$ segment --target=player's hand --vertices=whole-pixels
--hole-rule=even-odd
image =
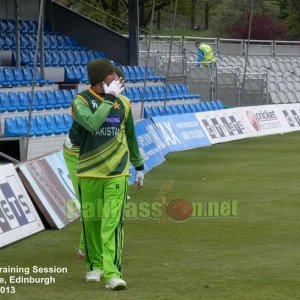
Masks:
[[[138,189],[139,189],[143,186],[144,178],[144,172],[142,171],[136,171],[135,184]]]
[[[114,79],[109,85],[109,86],[104,82],[102,83],[103,85],[104,90],[105,94],[109,94],[114,96],[116,97],[121,94],[124,89],[124,84],[118,79]]]

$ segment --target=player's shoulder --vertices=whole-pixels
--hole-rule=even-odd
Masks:
[[[131,106],[130,99],[126,96],[121,94],[121,95],[118,96],[118,97],[121,101],[126,109],[129,110],[130,110]]]

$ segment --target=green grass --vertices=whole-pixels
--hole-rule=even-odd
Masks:
[[[205,202],[234,200],[238,202],[238,217],[194,217],[182,222],[169,221],[161,223],[156,219],[127,220],[125,227],[125,240],[123,260],[123,269],[124,277],[128,284],[128,290],[117,292],[106,291],[103,283],[88,283],[84,281],[85,269],[82,262],[75,257],[75,251],[79,238],[79,222],[77,221],[59,231],[48,230],[0,250],[1,266],[59,266],[68,268],[68,274],[54,275],[57,283],[47,286],[34,284],[16,285],[16,294],[12,296],[5,295],[2,299],[168,299],[263,299],[299,299],[300,287],[299,194],[300,132],[289,134],[247,139],[168,155],[166,162],[146,175],[144,188],[140,191],[130,188],[131,201],[142,202],[151,202],[158,201],[162,187],[168,182],[169,188],[164,195],[167,201],[177,198]]]

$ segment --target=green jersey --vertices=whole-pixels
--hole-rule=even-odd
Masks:
[[[74,122],[74,131],[70,130],[69,136],[71,141],[77,140],[80,148],[79,161],[77,173],[78,177],[90,177],[105,178],[121,176],[129,176],[129,162],[136,167],[143,165],[143,159],[140,154],[134,128],[134,124],[129,99],[121,95],[115,98],[113,102],[95,93],[91,88],[75,96],[72,106],[72,111]]]

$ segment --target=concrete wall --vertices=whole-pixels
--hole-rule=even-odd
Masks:
[[[29,20],[38,20],[39,12],[39,6],[40,0],[20,0],[19,3],[19,7],[20,19]],[[13,0],[0,0],[0,19],[15,19],[15,1]]]

